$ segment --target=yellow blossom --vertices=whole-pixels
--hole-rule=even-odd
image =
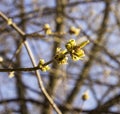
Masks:
[[[45,72],[51,68],[47,65],[44,65],[45,63],[44,59],[40,59],[38,66],[41,70],[41,71]]]
[[[9,73],[9,78],[13,78],[15,76],[15,72],[13,71]]]
[[[80,48],[82,48],[86,46],[89,42],[89,40],[88,40],[86,41],[85,41],[80,44],[79,45]]]
[[[85,55],[83,50],[79,49],[81,50],[78,50],[74,51],[74,50],[70,53],[72,58],[74,61],[81,60],[82,60]]]
[[[45,31],[46,35],[50,35],[52,33],[51,28],[49,24],[44,24],[44,27],[43,27]]]
[[[86,46],[89,42],[88,40],[83,42],[80,44],[76,44],[75,40],[74,39],[70,39],[66,44],[65,46],[67,50],[70,54],[70,55],[74,61],[76,61],[82,59],[83,59],[84,55],[85,57],[84,50],[81,49]]]
[[[65,46],[69,52],[70,51],[73,50],[73,49],[76,45],[76,43],[74,39],[70,39],[66,44]]]
[[[88,91],[85,91],[82,96],[82,100],[86,101],[87,100],[89,99],[89,95]]]
[[[46,30],[50,29],[50,25],[48,24],[44,24],[44,30]]]
[[[1,55],[0,57],[0,63],[4,62],[3,61],[3,57]]]
[[[71,27],[70,28],[69,33],[72,34],[76,35],[77,37],[80,33],[80,28],[76,28],[73,26]]]
[[[7,25],[11,25],[13,23],[11,18],[9,18],[7,23],[9,24]]]
[[[61,50],[61,48],[57,48],[56,52],[55,59],[59,64],[66,64],[68,59],[67,55],[66,57],[66,52],[68,51],[64,50]]]
[[[61,17],[57,17],[56,20],[56,22],[60,24],[61,22],[62,24],[63,18]]]

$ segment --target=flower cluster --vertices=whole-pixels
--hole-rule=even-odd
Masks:
[[[44,59],[40,59],[38,66],[41,70],[41,71],[45,72],[51,68],[47,65],[44,65],[45,63]]]
[[[70,54],[71,58],[75,61],[83,59],[84,55],[85,57],[84,50],[82,48],[86,46],[89,42],[88,40],[83,42],[79,44],[76,44],[75,40],[73,39],[71,39],[66,43],[65,47],[67,48],[64,50],[60,49],[62,48],[57,48],[56,50],[56,54],[54,58],[58,64],[67,64],[68,59],[67,54]],[[51,68],[47,65],[45,65],[45,61],[42,59],[40,59],[38,66],[41,70],[41,71],[45,71],[44,72],[50,69]]]
[[[89,42],[88,40],[84,42],[82,42],[82,43],[77,45],[74,39],[72,39],[68,41],[65,46],[67,50],[70,54],[70,55],[74,61],[76,61],[82,59],[83,59],[83,58],[85,55],[83,50],[81,49],[86,46]]]
[[[55,57],[54,57],[56,61],[60,64],[66,64],[68,59],[67,55],[66,57],[67,50],[61,50],[61,48],[57,48]]]

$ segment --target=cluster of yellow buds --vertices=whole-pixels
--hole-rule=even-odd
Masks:
[[[81,49],[84,47],[89,43],[89,40],[85,41],[80,44],[77,45],[74,39],[72,39],[68,41],[65,46],[67,50],[70,54],[70,55],[74,61],[76,61],[82,59],[83,59],[83,58],[85,55],[83,50]]]
[[[66,56],[67,50],[61,50],[61,48],[57,48],[56,52],[55,59],[59,64],[67,64],[68,57]]]
[[[44,27],[43,28],[46,34],[46,35],[50,35],[52,33],[51,28],[49,24],[44,24]]]
[[[69,30],[69,33],[72,34],[76,35],[77,37],[80,33],[80,28],[76,28],[73,26],[71,26]]]
[[[45,63],[44,59],[40,59],[38,66],[41,70],[41,71],[45,72],[49,70],[51,68],[47,65],[44,65]]]

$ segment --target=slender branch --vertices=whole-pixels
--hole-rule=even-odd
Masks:
[[[39,85],[39,87],[40,87],[42,92],[43,92],[44,95],[55,110],[58,114],[62,114],[62,113],[54,102],[52,98],[50,97],[45,88],[43,84],[43,82],[40,75],[38,70],[35,71]],[[12,29],[14,29],[21,35],[24,40],[25,38],[25,32],[23,31],[14,23],[11,21],[10,23],[10,19],[5,15],[1,12],[0,11],[0,15],[8,24],[9,25],[12,27],[14,28]],[[31,50],[30,47],[29,43],[25,40],[24,43],[26,49],[29,56],[34,67],[36,66],[36,64],[35,59]]]
[[[0,69],[0,72],[6,72],[19,71],[33,71],[41,69],[38,67],[32,67],[30,68],[12,68]]]
[[[14,98],[12,99],[0,100],[0,105],[4,103],[4,102],[8,103],[15,102],[23,101],[32,103],[38,105],[42,105],[46,106],[46,104],[41,102],[37,100],[32,99],[28,98],[30,99],[27,99]],[[66,110],[72,112],[80,112],[81,110],[81,108],[70,107],[64,106],[60,106],[59,104],[59,108],[62,110]],[[119,114],[119,112],[115,112],[111,111],[102,110],[102,114],[104,111],[104,113],[109,114]],[[86,113],[91,114],[92,110],[82,110],[83,113]],[[95,113],[93,111],[93,114],[94,114],[98,113],[97,114],[101,112],[98,110],[97,109]]]
[[[89,3],[87,4],[91,3],[104,2],[106,0],[90,0],[86,1],[78,1],[71,3],[67,4],[66,7],[71,7],[79,5]]]
[[[35,66],[37,67],[33,67],[21,68],[10,68],[0,69],[0,72],[6,72],[19,71],[25,71],[23,72],[31,71],[40,70],[39,66]],[[47,66],[47,65],[52,63],[54,60],[54,59],[51,60],[43,64],[43,66]],[[66,52],[65,55],[69,53],[67,52]]]
[[[118,94],[112,98],[114,97],[107,101],[105,103],[100,106],[99,106],[92,110],[88,114],[96,114],[97,111],[97,114],[102,114],[103,112],[109,112],[108,109],[114,105],[120,102],[120,94]],[[114,114],[114,113],[109,113],[109,114]],[[115,114],[117,114],[115,113]]]

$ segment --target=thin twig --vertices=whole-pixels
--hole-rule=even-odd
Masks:
[[[31,67],[29,68],[10,68],[0,69],[0,72],[6,72],[19,71],[33,71],[41,69],[38,67]]]
[[[53,100],[49,95],[44,87],[41,77],[38,70],[35,71],[38,81],[39,85],[39,87],[40,87],[42,92],[43,92],[44,95],[55,110],[58,114],[62,114],[62,113],[54,102]],[[12,22],[9,22],[10,20],[8,17],[1,12],[0,11],[0,15],[8,24],[9,25],[12,27],[14,28],[12,29],[15,29],[22,37],[24,39],[26,34],[25,33],[25,32],[20,29],[16,24],[11,21]],[[35,59],[31,50],[28,42],[25,40],[24,44],[28,54],[34,67],[36,66],[36,64]]]

